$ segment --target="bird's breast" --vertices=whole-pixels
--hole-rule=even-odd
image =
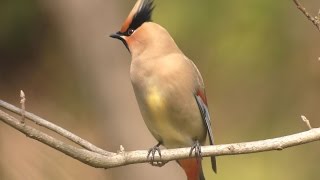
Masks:
[[[204,127],[198,107],[193,94],[194,87],[193,72],[188,64],[183,63],[184,59],[180,58],[176,59],[161,59],[161,61],[152,60],[141,63],[137,61],[131,66],[131,79],[140,110],[144,120],[148,128],[155,138],[169,148],[176,147],[185,147],[193,144],[193,139],[198,139],[202,140],[205,136],[205,132]]]

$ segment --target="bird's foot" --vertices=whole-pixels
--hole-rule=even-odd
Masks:
[[[196,140],[192,146],[190,151],[189,156],[192,156],[192,153],[194,150],[195,156],[198,160],[199,158],[202,159],[201,145],[200,144],[198,140]]]
[[[147,156],[148,160],[150,157],[151,161],[150,164],[153,166],[161,167],[167,163],[163,161],[160,161],[161,159],[161,151],[159,147],[161,144],[162,143],[158,143],[158,144],[148,150],[148,154]],[[154,161],[155,157],[156,151],[159,155],[160,159],[159,161],[155,161],[155,159]]]

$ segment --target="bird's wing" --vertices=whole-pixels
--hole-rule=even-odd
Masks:
[[[214,144],[213,134],[211,126],[211,121],[208,109],[207,101],[205,91],[203,80],[201,75],[199,71],[195,65],[190,59],[186,58],[192,65],[197,77],[197,86],[195,90],[196,90],[194,95],[200,112],[209,136],[209,140],[211,146],[212,145]],[[215,156],[211,156],[211,165],[214,172],[217,173],[217,169],[216,160]]]
[[[201,94],[201,90],[199,94],[199,92],[195,95],[196,101],[198,105],[202,118],[206,127],[207,131],[209,135],[210,146],[214,144],[213,134],[211,126],[211,122],[209,113],[208,108],[206,104],[205,94]],[[216,160],[215,156],[211,156],[211,165],[214,172],[217,173],[217,169]]]
[[[207,99],[206,96],[204,84],[201,74],[196,66],[193,62],[193,61],[187,58],[186,58],[191,64],[193,68],[195,75],[197,78],[197,84],[195,90],[195,98],[197,103],[203,120],[209,135],[210,146],[214,144],[213,134],[211,126],[211,122],[210,115],[208,109]]]
[[[205,125],[209,135],[210,146],[214,144],[213,134],[211,126],[211,121],[209,113],[208,108],[201,92],[198,92],[195,96],[200,112]]]

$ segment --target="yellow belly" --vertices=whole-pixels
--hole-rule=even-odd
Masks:
[[[147,94],[147,103],[151,110],[151,111],[155,112],[155,113],[159,111],[163,111],[165,109],[165,105],[163,97],[159,90],[154,86],[150,88]]]
[[[173,122],[178,120],[172,117],[176,117],[168,105],[168,101],[166,96],[156,87],[152,86],[147,93],[146,100],[149,111],[148,114],[148,123],[146,123],[149,129],[159,141],[157,137],[158,135],[162,141],[163,141],[164,145],[170,148],[173,147],[183,147],[187,145],[192,145],[192,140],[190,136],[182,131],[184,124],[181,124],[181,127],[176,127]]]

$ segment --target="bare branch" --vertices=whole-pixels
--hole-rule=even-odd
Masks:
[[[6,113],[0,110],[0,119],[12,127],[18,130],[27,136],[31,138],[39,141],[59,151],[80,161],[95,167],[98,166],[96,160],[103,157],[103,155],[89,151],[82,149],[69,145],[50,136],[34,128],[23,123],[22,123],[13,117]]]
[[[299,1],[300,0],[293,0],[297,7],[311,22],[316,26],[319,31],[320,31],[320,9],[318,15],[318,16],[313,17],[306,9],[306,8],[303,7]]]
[[[18,130],[31,138],[39,141],[67,155],[93,167],[102,168],[111,168],[131,164],[138,163],[151,162],[147,157],[148,151],[144,150],[126,152],[122,146],[119,152],[115,153],[109,152],[102,150],[103,153],[98,152],[97,153],[95,147],[93,151],[88,148],[84,149],[72,146],[54,138],[32,127],[20,122],[19,120],[8,114],[0,110],[0,120],[1,120],[10,126]],[[313,128],[313,129],[303,132],[291,135],[270,139],[258,141],[210,146],[204,146],[201,148],[203,156],[213,156],[232,155],[253,153],[276,150],[281,150],[289,147],[296,146],[320,140],[320,128]],[[161,160],[156,155],[155,161],[165,161],[163,162],[179,159],[188,158],[189,157],[190,148],[181,148],[177,149],[161,150]],[[14,106],[0,100],[0,106],[9,109],[13,109]],[[63,131],[59,130],[58,132],[69,139],[71,133],[63,129]],[[83,141],[73,141],[82,146],[90,142],[80,139]],[[26,112],[26,118],[37,117],[30,113]],[[61,128],[51,123],[50,127],[54,129]],[[13,111],[17,114],[21,114],[19,108]]]
[[[62,128],[48,121],[29,112],[24,112],[26,118],[27,118],[38,125],[46,128],[70,140],[88,150],[102,154],[107,154],[109,153],[97,147],[89,142]],[[20,115],[22,110],[19,108],[3,101],[1,99],[0,101],[0,106],[16,114]]]

